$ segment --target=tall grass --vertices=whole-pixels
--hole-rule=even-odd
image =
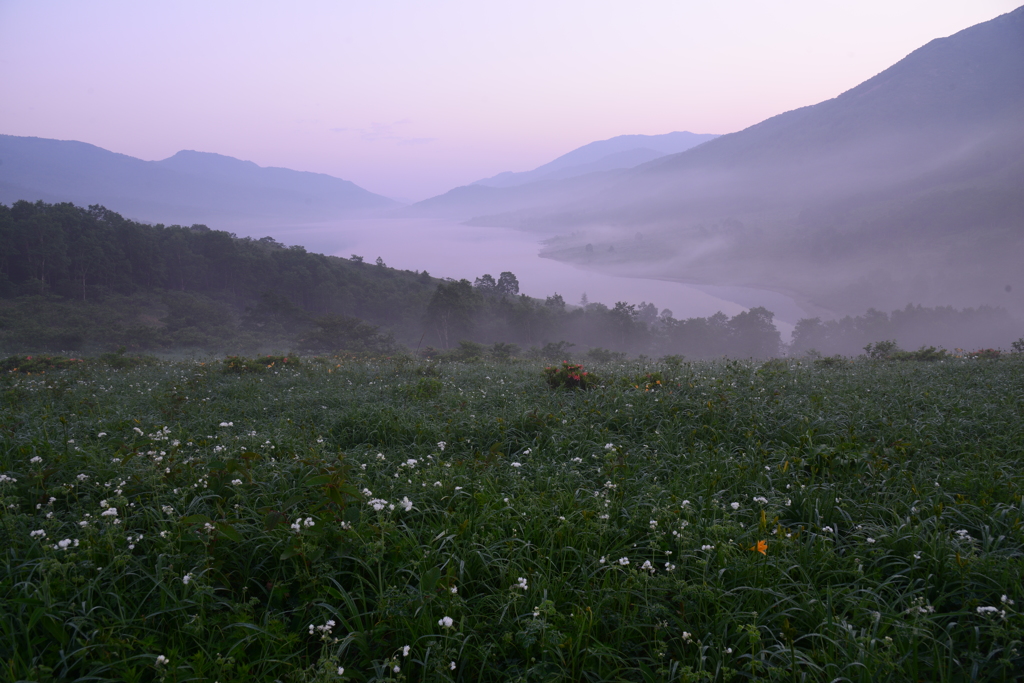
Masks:
[[[442,681],[1014,680],[1024,676],[1022,649],[1024,365],[1012,360],[813,365],[796,362],[618,363],[594,367],[603,384],[589,390],[551,390],[536,365],[305,360],[237,374],[218,362],[168,363],[121,369],[88,363],[40,374],[4,374],[0,415],[0,663],[3,680]]]

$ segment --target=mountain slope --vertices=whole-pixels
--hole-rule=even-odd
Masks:
[[[350,182],[322,174],[300,172],[281,168],[262,168],[253,163],[220,155],[185,151],[160,161],[145,161],[80,142],[0,135],[0,202],[10,204],[18,200],[69,201],[83,205],[102,204],[142,220],[166,223],[202,223],[228,219],[232,221],[314,220],[338,217],[396,206],[396,202],[366,191]]]
[[[716,138],[714,134],[698,134],[687,132],[673,132],[662,135],[623,135],[585,145],[531,171],[523,172],[505,172],[472,184],[492,187],[511,187],[539,181],[563,179],[594,172],[629,168],[665,155],[681,152]]]
[[[1005,305],[1024,312],[1020,264],[1024,259],[1024,14],[1023,8],[925,45],[885,71],[833,99],[779,115],[737,133],[726,135],[684,152],[656,159],[589,187],[578,186],[556,201],[520,202],[518,209],[497,211],[475,218],[474,223],[527,226],[556,232],[575,231],[577,237],[554,240],[547,255],[592,267],[697,283],[768,288],[794,296],[812,310],[827,313],[859,313],[869,306],[892,308],[907,304]]]

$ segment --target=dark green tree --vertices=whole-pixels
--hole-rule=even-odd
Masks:
[[[503,295],[514,296],[518,295],[520,288],[519,282],[513,272],[505,271],[500,274],[496,288],[498,293]]]
[[[776,357],[780,354],[781,346],[781,336],[773,322],[774,314],[763,307],[755,307],[738,314],[731,319],[728,326],[729,330],[730,351],[729,355],[742,358],[769,358]]]
[[[471,336],[473,325],[473,319],[478,303],[477,296],[468,280],[462,279],[443,282],[439,284],[427,307],[426,318],[428,326],[432,328],[436,334],[440,345],[447,350],[454,342]]]

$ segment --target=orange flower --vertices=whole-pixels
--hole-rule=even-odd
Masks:
[[[751,551],[755,551],[761,553],[762,555],[766,555],[767,547],[767,541],[761,540],[756,543],[756,545],[750,548]]]

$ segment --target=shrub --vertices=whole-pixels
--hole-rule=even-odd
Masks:
[[[443,383],[439,380],[433,377],[420,377],[416,383],[406,388],[406,392],[409,397],[419,399],[431,399],[436,397],[443,391]]]
[[[945,359],[948,355],[945,349],[937,349],[933,346],[929,347],[922,347],[916,351],[898,351],[890,355],[888,358],[893,360],[908,361],[923,361],[927,362]]]
[[[137,367],[147,365],[156,365],[157,359],[152,356],[130,356],[126,355],[126,346],[120,346],[117,352],[105,353],[100,355],[96,360],[103,364],[116,369],[124,369]]]
[[[256,358],[248,358],[241,356],[228,356],[224,362],[224,372],[237,374],[265,372],[276,365],[295,367],[300,365],[299,357],[293,356],[268,355]]]
[[[586,355],[591,361],[603,363],[615,361],[624,361],[627,355],[623,352],[617,352],[599,347],[589,349]]]
[[[884,360],[892,358],[896,354],[902,352],[895,340],[885,340],[868,344],[863,348],[868,358],[878,360]]]
[[[476,342],[465,340],[461,340],[457,348],[453,349],[447,354],[452,360],[465,361],[473,361],[482,359],[487,351],[486,347],[482,344]]]
[[[15,355],[0,361],[0,371],[8,372],[39,373],[51,370],[64,369],[83,362],[81,359],[63,357],[65,356],[39,355],[29,356]]]
[[[623,377],[622,382],[623,386],[650,391],[661,387],[664,381],[664,377],[660,371],[656,371],[636,375],[632,377]]]
[[[576,345],[566,341],[560,341],[558,342],[549,342],[539,349],[539,356],[545,360],[554,361],[568,357],[568,349]]]
[[[508,361],[520,353],[520,348],[517,344],[513,343],[496,342],[492,346],[489,352],[490,359],[498,361]]]
[[[669,355],[661,358],[661,363],[673,370],[679,370],[685,362],[685,357],[682,355]]]
[[[595,375],[584,370],[582,364],[573,364],[563,360],[562,366],[549,366],[543,371],[547,384],[554,389],[562,388],[569,389],[590,389],[597,385],[599,378]]]

